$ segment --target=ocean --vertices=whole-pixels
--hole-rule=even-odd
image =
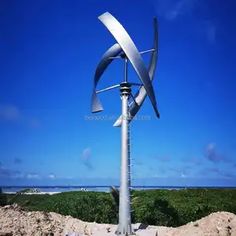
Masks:
[[[105,192],[109,192],[111,186],[2,186],[1,188],[4,193],[15,193],[21,191],[25,189],[35,189],[39,190],[39,193],[46,194],[53,194],[62,192],[77,191],[88,191]],[[219,189],[220,188],[229,188],[233,189],[236,188],[236,187],[229,187],[209,186],[132,186],[131,189],[136,190],[143,190],[158,189],[177,190],[191,188],[199,189],[200,188],[211,188],[211,189],[215,188]],[[119,188],[119,185],[114,187]]]

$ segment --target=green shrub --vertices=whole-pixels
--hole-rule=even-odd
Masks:
[[[176,226],[188,223],[190,221],[194,221],[208,215],[213,212],[220,211],[228,211],[236,214],[236,189],[185,189],[183,190],[156,190],[134,191],[131,192],[132,212],[132,221],[153,225]],[[66,215],[70,215],[85,221],[104,223],[117,223],[118,216],[117,211],[117,201],[110,193],[94,192],[81,192],[66,192],[53,195],[27,195],[23,194],[15,195],[10,194],[6,195],[10,203],[15,202],[29,210],[51,211]]]
[[[136,201],[133,204],[133,221],[136,222],[141,222],[145,224],[156,225],[175,226],[179,225],[179,219],[178,214],[176,210],[167,200],[160,197],[160,196],[153,194],[148,194],[146,193],[142,196],[138,197]]]
[[[5,195],[2,191],[2,188],[0,188],[0,206],[4,206],[7,205],[7,198],[6,193]]]

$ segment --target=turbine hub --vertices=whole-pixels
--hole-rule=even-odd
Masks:
[[[131,92],[131,84],[127,82],[122,82],[120,85],[120,89],[121,95],[128,95],[129,96]]]

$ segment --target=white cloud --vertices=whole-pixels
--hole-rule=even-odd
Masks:
[[[91,155],[91,149],[88,147],[84,149],[82,153],[82,159],[85,160],[86,160],[90,159]]]
[[[206,25],[206,34],[207,40],[211,43],[215,43],[216,41],[216,36],[217,30],[216,25],[211,22],[207,22]]]
[[[197,1],[195,0],[159,0],[156,2],[155,0],[155,4],[158,15],[162,16],[167,20],[174,20],[180,16],[186,14],[191,13],[196,6]]]
[[[212,142],[208,144],[205,149],[205,157],[210,161],[214,162],[218,162],[222,161],[226,162],[228,161],[227,157],[226,157],[217,151],[216,146],[216,144]]]
[[[27,179],[39,179],[40,177],[38,174],[34,173],[28,173],[26,176]]]
[[[216,148],[216,144],[212,142],[213,143],[209,143],[206,148],[206,150],[210,152],[211,151],[215,149]]]
[[[22,124],[26,125],[31,128],[37,128],[41,127],[41,123],[39,119],[26,115],[21,109],[14,105],[10,104],[0,104],[0,120],[11,122],[20,122],[20,124]]]
[[[21,117],[21,113],[20,111],[16,106],[12,105],[0,105],[0,119],[8,121],[18,121]]]
[[[179,15],[183,14],[183,13],[185,9],[186,3],[189,2],[185,0],[181,0],[179,1],[175,4],[173,4],[172,8],[168,11],[166,13],[166,17],[168,20],[172,20],[176,19]]]
[[[181,178],[186,178],[187,177],[185,173],[184,175],[183,171],[181,174]]]
[[[56,177],[56,175],[52,173],[48,175],[48,178],[53,179],[57,178]]]
[[[86,148],[82,151],[81,159],[84,165],[89,169],[93,169],[93,164],[92,166],[91,159],[92,155],[91,148],[88,147]]]
[[[41,122],[36,118],[33,118],[29,119],[29,126],[32,128],[40,128],[41,126]]]
[[[0,178],[22,178],[23,176],[22,172],[18,170],[9,169],[4,167],[1,162],[0,164]]]

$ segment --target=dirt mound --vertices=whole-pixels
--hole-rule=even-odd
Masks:
[[[191,222],[183,226],[176,228],[172,228],[167,235],[170,236],[236,236],[236,215],[232,213],[226,212],[218,212],[210,214],[210,215],[199,220],[194,222]]]
[[[109,235],[113,236],[117,226],[115,225],[91,223],[84,222],[78,219],[75,219],[69,216],[63,216],[59,214],[50,212],[51,213],[40,212],[36,211],[32,212],[28,212],[16,205],[12,205],[10,206],[0,207],[0,236],[16,236],[20,235],[29,236],[82,236],[86,235],[103,236]],[[139,229],[139,224],[132,225],[136,232],[136,235],[145,236],[236,236],[236,215],[226,212],[218,212],[210,215],[199,220],[177,228],[164,227],[158,226],[149,226],[145,229]]]

